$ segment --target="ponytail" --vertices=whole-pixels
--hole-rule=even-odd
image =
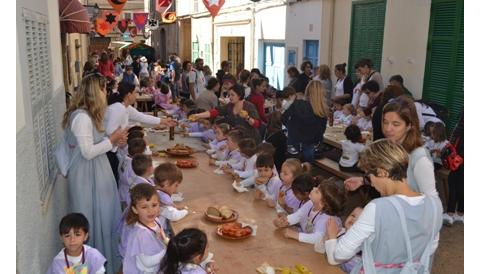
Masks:
[[[166,274],[178,274],[179,263],[186,263],[191,261],[195,256],[204,254],[207,244],[207,238],[206,234],[202,231],[198,229],[194,228],[188,228],[183,230],[169,241],[167,248],[166,254],[162,260],[160,267],[160,271]]]

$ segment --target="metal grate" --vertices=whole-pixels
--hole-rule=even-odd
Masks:
[[[35,156],[41,201],[45,203],[50,187],[54,181],[57,169],[54,156],[54,148],[56,144],[56,139],[55,122],[53,110],[50,64],[48,26],[48,21],[47,17],[41,14],[24,9],[23,12],[23,19],[25,27],[27,65],[28,77],[28,86],[32,113],[34,144],[35,148]]]

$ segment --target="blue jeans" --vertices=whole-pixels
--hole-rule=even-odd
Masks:
[[[315,144],[304,144],[306,143],[302,144],[302,151],[304,159],[303,161],[306,162],[313,162],[314,158],[315,146]]]

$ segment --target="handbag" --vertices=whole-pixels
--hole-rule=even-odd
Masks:
[[[455,171],[463,164],[464,160],[457,152],[456,147],[457,147],[460,140],[460,138],[459,137],[456,141],[455,146],[448,142],[442,150],[440,156],[442,161],[443,167],[451,171]]]

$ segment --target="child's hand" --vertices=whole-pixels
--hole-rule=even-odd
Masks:
[[[240,177],[238,174],[234,173],[232,175],[232,179],[235,181],[239,182],[241,178]]]
[[[267,206],[273,208],[275,208],[276,204],[275,203],[272,199],[267,199],[266,202],[267,202]]]
[[[299,233],[295,230],[291,228],[286,228],[284,234],[285,238],[289,238],[298,240],[299,236]]]
[[[289,224],[287,218],[287,216],[281,216],[277,217],[277,218],[273,220],[273,223],[276,227],[281,228],[287,227]]]
[[[328,240],[336,238],[339,231],[339,229],[335,220],[333,217],[329,217],[326,226]]]
[[[278,214],[277,212],[277,217],[286,217],[287,215],[287,213],[285,212],[279,212]]]
[[[209,274],[215,274],[215,272],[219,270],[214,261],[212,261],[206,264],[206,272]]]
[[[265,194],[261,191],[257,189],[254,196],[255,199],[263,199],[265,196]]]

